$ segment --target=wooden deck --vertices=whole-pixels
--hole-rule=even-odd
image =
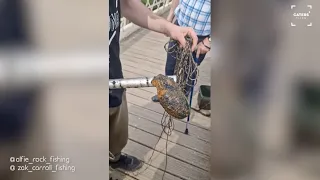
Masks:
[[[167,169],[165,170],[165,166],[166,160],[165,156],[166,152],[166,136],[165,134],[156,146],[156,144],[161,133],[162,129],[160,123],[164,109],[157,103],[152,102],[151,98],[156,92],[156,88],[145,88],[141,89],[127,89],[127,95],[129,114],[129,141],[123,152],[133,155],[147,163],[141,169],[142,173],[137,172],[133,174],[117,171],[113,171],[110,177],[129,180],[135,179],[144,180],[160,180],[165,171],[164,179],[167,180],[188,179],[193,180],[209,180],[209,163],[210,145],[209,141],[210,135],[210,118],[204,116],[196,112],[192,112],[189,128],[189,135],[184,134],[186,124],[186,120],[175,120],[175,129],[173,134],[169,136],[168,147]],[[131,78],[147,76],[149,77],[164,73],[166,54],[164,46],[169,39],[161,34],[142,29],[128,38],[122,41],[121,54],[122,65],[125,78]],[[195,89],[193,105],[195,105],[198,92],[199,85],[205,85],[209,84],[210,78],[209,74],[210,70],[209,60],[207,56],[200,68],[200,75],[198,83]],[[150,164],[149,159],[155,146],[155,151]],[[146,166],[150,166],[147,170],[143,171]]]

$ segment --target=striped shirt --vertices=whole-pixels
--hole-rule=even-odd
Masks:
[[[192,27],[198,36],[207,36],[211,34],[211,1],[209,0],[180,0],[179,4],[175,10],[175,16],[179,25],[181,26],[188,27]]]

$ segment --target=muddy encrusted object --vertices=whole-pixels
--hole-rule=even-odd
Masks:
[[[160,74],[156,76],[155,76],[151,82],[153,86],[157,87],[157,94],[159,101],[161,105],[165,110],[168,114],[175,118],[180,119],[186,118],[190,113],[190,107],[187,99],[185,95],[181,89],[178,85],[172,78]]]

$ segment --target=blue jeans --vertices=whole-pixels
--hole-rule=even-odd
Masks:
[[[170,75],[174,75],[174,71],[176,63],[176,53],[172,52],[174,53],[167,53],[167,57],[165,69],[165,75],[170,76]],[[199,58],[197,60],[196,57],[196,52],[193,52],[193,57],[197,62],[198,67],[204,59],[206,55],[207,54],[200,54]],[[198,36],[198,43],[204,40],[208,36]],[[188,96],[191,86],[186,86],[185,91],[187,96]],[[175,44],[172,42],[170,42],[168,46],[169,49],[171,47]],[[195,72],[192,76],[192,79],[194,79],[195,78],[197,74]],[[192,84],[192,80],[190,80],[189,78],[188,84],[190,85]],[[179,25],[176,20],[175,24],[178,25]]]

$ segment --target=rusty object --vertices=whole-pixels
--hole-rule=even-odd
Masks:
[[[159,101],[161,105],[169,115],[175,118],[180,119],[186,118],[190,113],[190,106],[187,98],[180,87],[174,81],[172,78],[160,74],[156,76],[155,76],[151,82],[153,86],[157,87],[157,95],[159,99]]]

